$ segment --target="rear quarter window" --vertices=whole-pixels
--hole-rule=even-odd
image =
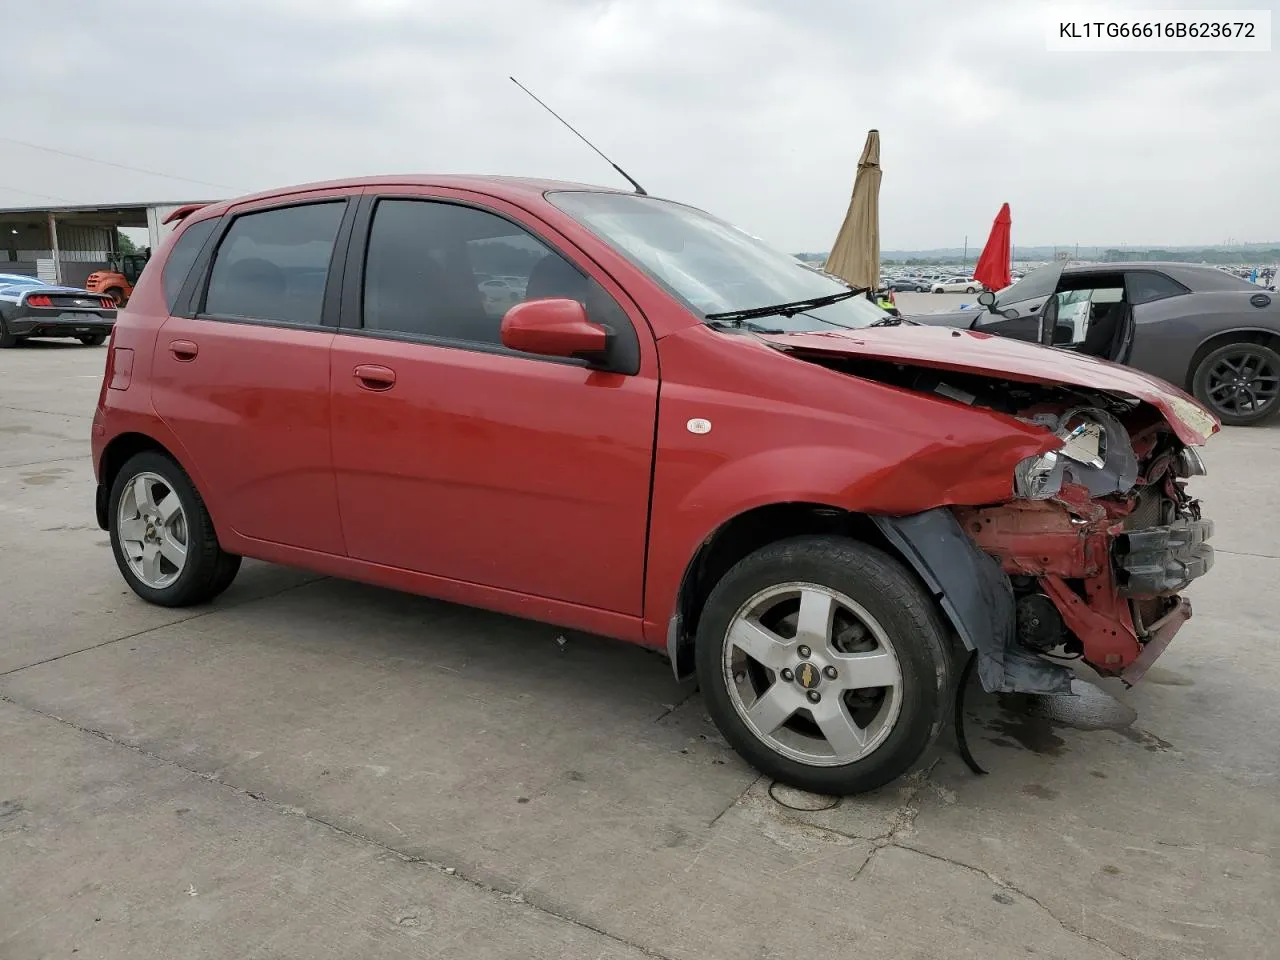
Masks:
[[[218,221],[216,217],[191,224],[180,234],[168,255],[162,274],[162,286],[169,313],[175,312],[176,303],[184,283],[201,250],[213,231]]]
[[[1126,283],[1129,302],[1133,304],[1140,304],[1185,294],[1189,292],[1186,287],[1162,273],[1154,271],[1133,271],[1126,274]]]

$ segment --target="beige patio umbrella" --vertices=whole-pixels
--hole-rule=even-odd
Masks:
[[[873,129],[869,131],[859,163],[849,207],[825,265],[826,271],[837,276],[856,287],[866,287],[874,290],[878,287],[880,275],[878,201],[881,180],[879,132]]]

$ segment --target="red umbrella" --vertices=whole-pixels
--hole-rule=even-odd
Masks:
[[[1011,219],[1009,204],[1004,202],[995,220],[990,235],[974,269],[974,279],[982,283],[990,290],[999,290],[1011,285],[1011,249],[1010,245]]]

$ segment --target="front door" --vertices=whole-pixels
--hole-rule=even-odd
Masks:
[[[555,248],[565,241],[512,208],[400,195],[367,198],[353,234],[342,325],[332,353],[333,449],[344,534],[349,554],[357,559],[619,613],[640,614],[658,384],[654,346],[645,321],[614,284],[577,253],[568,258]],[[542,297],[571,297],[584,302],[590,318],[614,330],[615,355],[607,372],[578,362],[537,358],[501,346],[501,317],[514,302]]]
[[[343,551],[330,443],[330,352],[335,326],[323,323],[336,240],[348,206],[346,197],[329,195],[323,202],[235,212],[220,241],[189,316],[171,315],[159,331],[153,367],[153,402],[158,413],[181,441],[216,501],[217,521],[241,536],[340,555]],[[331,305],[336,320],[337,297]]]

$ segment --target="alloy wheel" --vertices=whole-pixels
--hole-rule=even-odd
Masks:
[[[1205,390],[1208,399],[1217,412],[1233,416],[1254,416],[1271,407],[1280,393],[1280,374],[1268,356],[1251,348],[1250,344],[1241,344],[1235,349],[1221,355],[1208,373]]]
[[[836,766],[854,763],[875,751],[894,728],[902,706],[903,677],[895,647],[882,626],[866,609],[843,594],[816,583],[788,583],[771,587],[750,598],[733,617],[723,643],[724,679],[732,706],[754,735],[775,752],[796,761],[815,766]]]
[[[159,590],[172,585],[186,568],[188,554],[188,524],[185,510],[178,495],[164,478],[155,473],[145,472],[136,475],[126,486],[118,504],[117,529],[121,550],[133,574],[148,587]]]

